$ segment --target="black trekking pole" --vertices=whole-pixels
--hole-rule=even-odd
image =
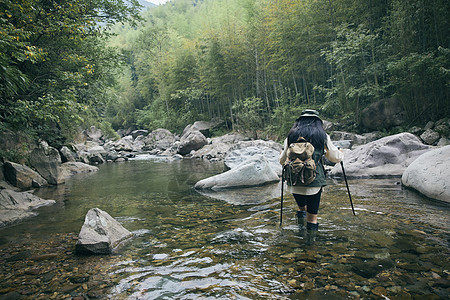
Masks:
[[[356,215],[355,212],[351,196],[348,183],[347,180],[347,179],[344,168],[343,161],[340,162],[341,165],[344,178],[346,185],[346,186],[348,193],[352,209],[353,214]]]
[[[282,226],[282,222],[283,206],[283,195],[284,179],[284,165],[282,169],[281,184],[281,201],[280,218],[280,227]]]

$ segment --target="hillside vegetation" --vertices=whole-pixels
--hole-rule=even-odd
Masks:
[[[446,0],[382,0],[378,1],[356,0],[173,0],[164,5],[150,8],[139,14],[138,1],[87,0],[73,1],[5,0],[0,3],[0,128],[24,132],[36,138],[44,139],[54,146],[62,145],[81,126],[97,125],[106,132],[131,127],[151,130],[162,127],[178,133],[188,124],[198,120],[220,119],[225,121],[226,130],[256,131],[272,136],[283,136],[304,107],[317,108],[326,117],[350,124],[356,130],[361,130],[361,111],[370,104],[381,99],[398,98],[406,113],[406,126],[448,116],[450,111],[449,91],[450,65],[450,2]]]
[[[178,132],[194,120],[225,119],[229,129],[262,130],[275,135],[284,135],[304,107],[318,108],[326,117],[338,119],[354,125],[355,130],[360,130],[361,112],[369,104],[382,99],[394,97],[399,99],[406,113],[407,124],[422,123],[449,115],[450,21],[450,2],[442,0],[425,1],[417,0],[384,0],[378,1],[356,0],[306,0],[302,1],[282,0],[174,0],[162,6],[148,10],[143,14],[144,22],[138,27],[118,26],[114,28],[117,35],[111,45],[122,47],[128,66],[116,89],[117,100],[110,103],[105,115],[116,128],[134,125],[147,129],[162,127]]]

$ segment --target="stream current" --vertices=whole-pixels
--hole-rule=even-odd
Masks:
[[[344,181],[330,181],[322,196],[319,217],[319,230],[315,235],[298,226],[295,216],[296,205],[292,195],[284,194],[283,228],[279,227],[280,208],[280,185],[274,184],[269,186],[220,192],[213,195],[196,192],[193,188],[196,181],[223,172],[223,164],[195,160],[165,161],[144,157],[129,162],[101,165],[96,174],[73,177],[63,185],[38,190],[35,195],[57,201],[56,205],[40,208],[37,216],[0,230],[0,299],[325,299],[448,299],[450,292],[450,205],[430,200],[402,187],[399,178],[350,180],[350,189],[356,212],[353,216]],[[75,244],[87,211],[95,207],[105,210],[136,236],[116,254],[103,256],[79,256],[74,253]]]

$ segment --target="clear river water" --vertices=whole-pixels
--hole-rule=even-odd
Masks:
[[[101,165],[96,173],[72,178],[63,185],[38,190],[35,195],[57,201],[56,205],[40,208],[37,216],[0,230],[0,299],[448,299],[450,294],[450,204],[430,200],[402,187],[399,178],[349,180],[356,216],[352,213],[344,181],[330,180],[323,194],[319,216],[320,229],[315,235],[298,226],[295,217],[295,203],[291,195],[284,195],[283,227],[279,227],[280,207],[280,186],[276,184],[261,187],[201,194],[192,188],[196,181],[223,172],[223,164],[191,160],[169,161],[141,158],[127,162]],[[123,226],[134,233],[134,237],[117,254],[98,256],[79,256],[74,253],[76,241],[87,211],[95,207],[102,209],[118,220]]]

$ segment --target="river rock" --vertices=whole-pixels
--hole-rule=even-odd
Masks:
[[[82,254],[110,254],[125,240],[131,237],[133,234],[126,229],[117,221],[107,213],[97,208],[92,208],[87,213],[76,244],[76,252]]]
[[[129,152],[133,151],[133,142],[134,140],[132,136],[130,135],[128,135],[124,137],[113,143],[114,146],[116,151],[129,151]]]
[[[362,135],[353,133],[350,133],[342,131],[333,131],[329,133],[331,140],[336,141],[343,140],[352,141],[352,145],[361,145],[366,144],[375,140],[378,139],[378,134],[377,132],[367,133]]]
[[[87,164],[80,162],[66,162],[61,165],[60,172],[60,181],[65,180],[70,177],[77,174],[90,173],[92,173],[98,171],[98,167]]]
[[[279,178],[276,172],[272,169],[268,160],[262,155],[255,155],[255,156],[230,170],[220,174],[201,180],[195,184],[195,188],[200,189],[206,189],[217,190],[229,188],[244,187],[255,186],[278,181]]]
[[[184,155],[188,154],[192,151],[198,150],[208,143],[206,138],[200,131],[194,130],[195,131],[190,131],[182,136],[180,140],[180,143],[178,147],[177,153]]]
[[[151,150],[149,151],[156,149],[162,151],[168,149],[174,144],[177,139],[175,135],[168,130],[160,128],[153,131],[145,137],[144,142],[145,144],[142,149],[146,151]]]
[[[242,141],[250,140],[249,139],[240,134],[227,134],[222,136],[208,139],[208,144],[204,146],[198,150],[192,153],[192,158],[196,158],[205,159],[211,161],[219,161],[224,160],[231,147]]]
[[[76,162],[75,155],[67,146],[63,146],[60,150],[61,158],[62,162]]]
[[[424,142],[425,144],[432,145],[438,142],[440,138],[440,134],[432,129],[426,129],[425,132],[420,135],[420,137]]]
[[[450,180],[449,182],[450,174],[450,146],[446,146],[441,148],[435,149],[423,154],[420,156],[410,164],[403,174],[402,179],[402,185],[415,189],[427,197],[448,202],[450,202]]]
[[[401,176],[406,168],[418,157],[433,148],[422,143],[419,138],[410,133],[401,133],[393,136],[388,136],[358,147],[351,151],[347,151],[344,160],[345,172],[348,177],[360,178],[381,177]],[[342,171],[341,167],[338,163],[330,172],[330,176],[342,176]]]
[[[11,190],[5,189],[0,189],[0,227],[2,227],[16,222],[28,217],[37,215],[32,210],[42,206],[51,205],[57,202],[53,200],[45,200],[38,197],[30,193],[26,192],[16,192]]]
[[[204,146],[198,150],[193,153],[192,154],[192,158],[196,158],[205,159],[211,161],[219,161],[223,160],[228,152],[232,145],[228,143],[224,143],[218,142],[220,143],[216,143],[208,144]]]
[[[257,140],[252,140],[248,141],[242,141],[234,144],[230,149],[230,151],[232,151],[249,147],[258,147],[262,148],[265,147],[273,149],[279,153],[282,151],[282,145],[279,143],[269,140],[271,141]]]
[[[276,172],[278,176],[281,176],[282,170],[281,166],[279,162],[280,151],[268,147],[262,146],[252,146],[230,151],[226,156],[224,160],[225,167],[228,169],[232,169],[240,165],[244,162],[252,158],[257,155],[263,155],[267,160],[270,166],[270,168]]]
[[[210,140],[211,144],[219,143],[236,144],[242,141],[246,141],[250,140],[249,138],[244,136],[240,134],[230,134],[230,133],[218,137],[212,138]]]
[[[15,186],[23,190],[26,190],[32,188],[38,188],[47,185],[48,183],[41,175],[27,166],[11,162],[4,162],[4,171],[5,179],[14,186]]]
[[[181,135],[181,137],[182,137],[192,131],[199,131],[205,136],[210,136],[210,130],[216,127],[222,123],[224,122],[222,121],[209,122],[205,121],[197,121],[193,124],[187,125],[183,131]]]
[[[30,155],[30,162],[31,164],[43,178],[45,178],[49,184],[57,185],[62,182],[58,182],[58,173],[62,162],[61,157],[58,150],[53,147],[49,146],[45,141],[42,141],[37,148],[32,151]]]
[[[148,134],[148,130],[135,130],[130,133],[130,135],[134,138],[132,139],[136,139],[139,136],[147,136]]]
[[[388,99],[384,99],[373,103],[366,108],[362,111],[361,116],[363,126],[369,129],[374,130],[384,129],[389,128],[400,125],[404,122],[405,118],[404,109],[400,101],[395,98],[390,98]]]

